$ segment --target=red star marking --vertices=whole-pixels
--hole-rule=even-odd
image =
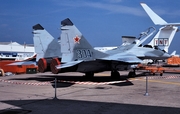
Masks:
[[[80,39],[77,35],[74,39],[75,44],[76,43],[81,43],[79,42],[81,38]]]

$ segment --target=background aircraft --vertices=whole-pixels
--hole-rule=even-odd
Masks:
[[[162,50],[166,52],[168,52],[168,49],[171,44],[172,41],[174,37],[176,32],[178,32],[178,27],[176,27],[180,25],[180,23],[168,23],[164,20],[148,7],[145,3],[141,3],[141,5],[151,19],[154,23],[156,25],[160,25],[164,27],[159,28],[159,30],[155,36],[150,40],[148,44],[147,44],[142,47],[150,48],[154,48],[158,50]],[[132,53],[134,49],[134,53],[135,52],[139,51],[138,52],[140,53],[136,54],[139,58],[144,59],[152,59],[153,61],[166,59],[168,57],[163,58],[163,57],[156,54],[155,53],[153,57],[152,53],[150,56],[149,54],[151,53],[146,53],[142,52],[145,50],[140,50],[139,47],[133,47],[132,51],[131,49],[131,53]],[[148,39],[143,39],[146,40]],[[104,49],[103,51],[105,52]],[[107,49],[106,51],[108,51]]]
[[[180,26],[180,23],[168,23],[159,16],[148,6],[144,3],[140,3],[143,8],[148,15],[154,23],[155,25],[159,25],[164,26],[160,28],[159,31],[154,38],[155,39],[151,41],[148,45],[151,45],[152,47],[157,46],[162,50],[166,51],[167,53],[168,51],[169,45],[170,45],[173,39],[175,34],[178,31],[178,27],[176,26]]]

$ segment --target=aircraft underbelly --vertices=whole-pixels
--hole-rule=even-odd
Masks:
[[[78,65],[77,71],[80,72],[84,72],[82,73],[89,72],[95,72],[93,73],[98,72],[106,71],[110,70],[110,67],[108,63],[106,63],[99,61],[90,61],[88,62],[83,62]]]
[[[115,66],[117,67],[115,69],[119,71],[122,71],[127,70],[131,68],[131,65],[126,65],[120,64]]]
[[[131,64],[121,62],[113,61],[111,63],[111,68],[112,70],[116,70],[121,71],[130,69],[131,65]]]
[[[105,71],[110,71],[114,70],[121,71],[131,69],[131,65],[130,64],[126,64],[121,62],[107,61],[91,61],[87,62],[83,62],[78,65],[77,70],[79,72],[84,72],[82,73],[89,72],[93,72],[95,73]]]

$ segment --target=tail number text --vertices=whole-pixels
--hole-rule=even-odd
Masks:
[[[91,50],[87,49],[83,49],[79,50],[76,50],[77,54],[77,58],[80,59],[93,57],[92,56]]]

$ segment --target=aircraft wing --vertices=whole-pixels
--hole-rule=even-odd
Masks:
[[[34,61],[22,61],[20,62],[16,62],[8,64],[6,65],[36,65],[36,62]]]
[[[73,61],[69,62],[59,65],[56,66],[57,69],[65,68],[69,67],[74,66],[84,61],[82,60],[78,60],[80,61]]]
[[[123,55],[115,54],[117,55],[110,56],[103,58],[99,59],[102,60],[110,60],[122,62],[131,63],[141,63],[142,61],[142,60],[133,55]]]

